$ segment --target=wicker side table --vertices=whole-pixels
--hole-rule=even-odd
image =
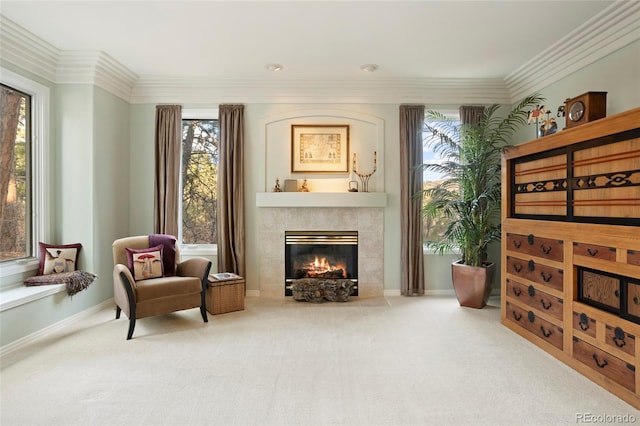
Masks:
[[[242,310],[244,310],[245,284],[245,279],[238,275],[230,273],[218,273],[209,275],[206,299],[206,307],[208,312],[213,315]]]

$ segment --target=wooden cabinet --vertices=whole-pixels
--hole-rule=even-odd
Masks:
[[[640,345],[635,344],[640,332],[640,107],[513,147],[503,154],[502,173],[502,262],[501,271],[502,321],[504,325],[640,410],[640,374],[636,375],[636,367],[640,367]]]

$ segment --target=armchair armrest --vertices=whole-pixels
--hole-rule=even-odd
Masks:
[[[193,258],[187,259],[181,262],[177,266],[177,276],[186,276],[203,278],[207,278],[211,266],[211,262],[207,259],[202,257],[197,257]]]
[[[116,264],[113,271],[114,293],[114,299],[118,307],[123,310],[128,317],[135,313],[136,298],[135,293],[136,283],[128,267],[122,264]]]

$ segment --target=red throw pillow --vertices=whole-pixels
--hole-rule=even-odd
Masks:
[[[163,258],[163,246],[161,245],[156,246],[144,249],[138,249],[126,248],[128,262],[128,266],[133,276],[136,281],[153,278],[164,277]]]

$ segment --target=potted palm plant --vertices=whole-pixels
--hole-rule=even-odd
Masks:
[[[425,243],[438,254],[458,253],[461,258],[452,264],[452,279],[455,292],[461,306],[480,308],[485,306],[491,291],[491,284],[495,270],[495,263],[488,261],[487,252],[490,243],[500,239],[501,174],[501,152],[511,144],[510,138],[520,125],[526,124],[529,110],[544,102],[538,94],[526,97],[505,115],[500,113],[501,107],[497,104],[485,107],[478,124],[462,124],[437,111],[427,111],[424,130],[425,142],[443,161],[421,165],[425,169],[441,174],[444,178],[435,185],[423,190],[424,203],[423,214],[430,218],[438,217],[447,219],[449,223],[440,239]]]

